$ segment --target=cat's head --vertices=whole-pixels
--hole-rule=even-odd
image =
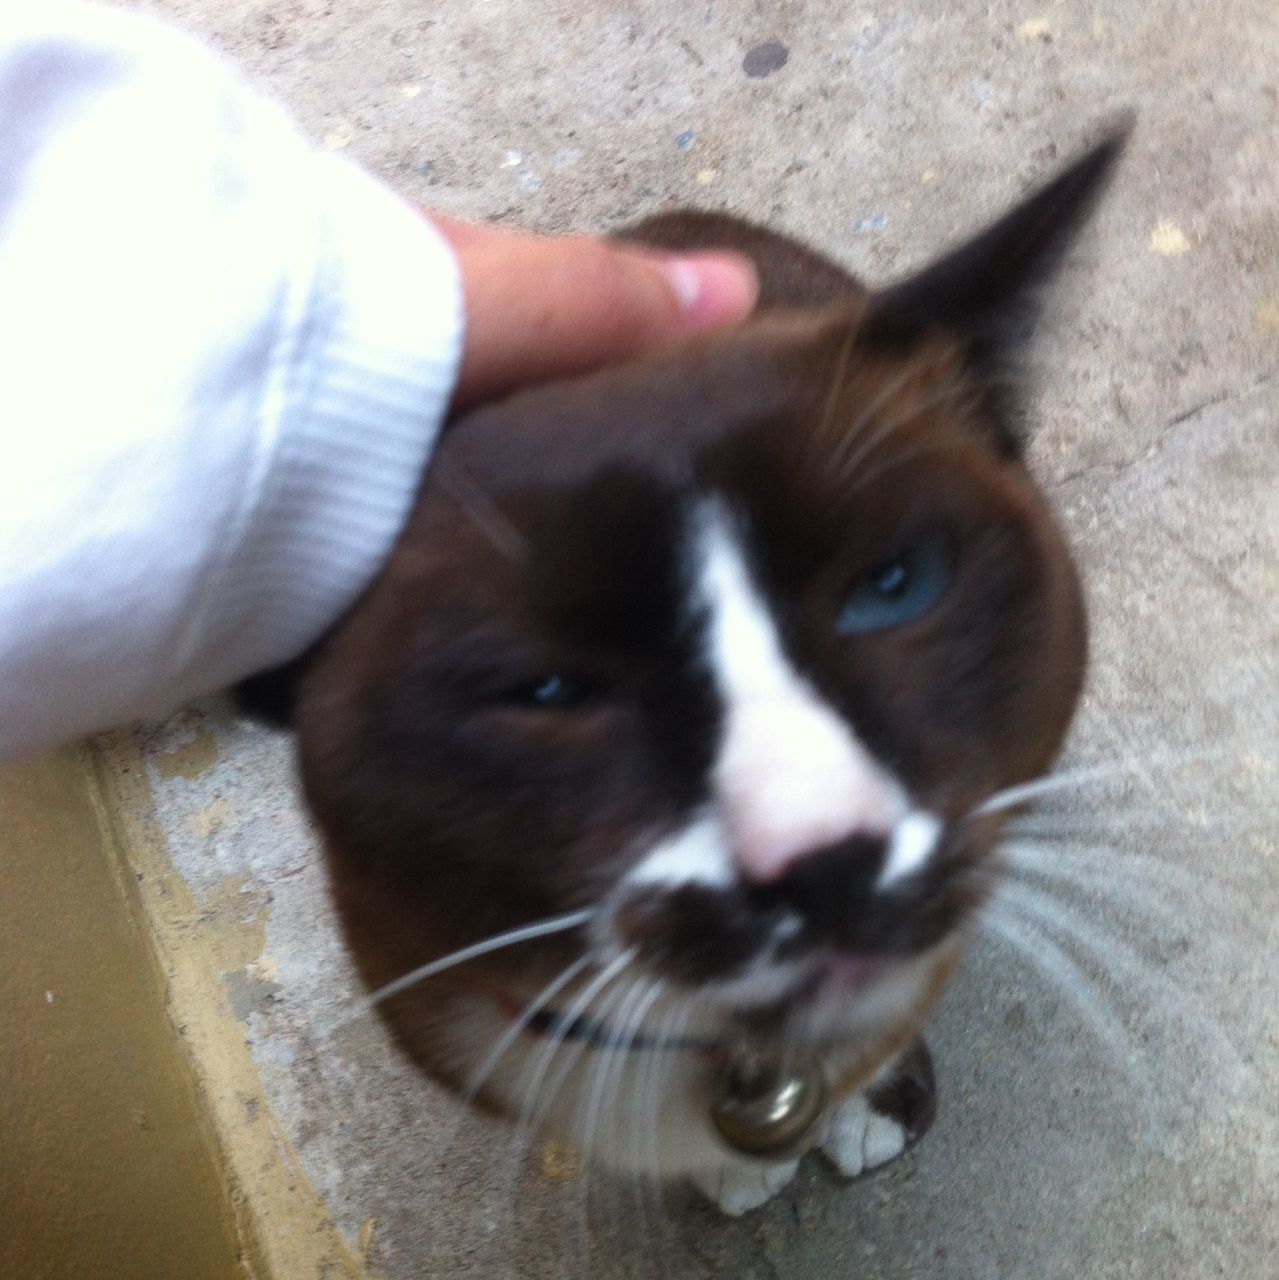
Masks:
[[[517,1007],[585,952],[601,967],[620,956],[673,991],[699,993],[698,1020],[707,1035],[772,1034],[894,1045],[911,1032],[944,979],[966,921],[989,884],[1000,818],[980,810],[995,793],[1044,772],[1059,747],[1077,700],[1085,663],[1085,620],[1075,569],[1046,501],[1022,463],[1007,380],[1010,347],[1108,171],[1119,143],[1112,138],[993,226],[914,278],[876,294],[798,245],[728,218],[682,214],[641,225],[634,238],[665,245],[730,244],[753,254],[762,268],[764,304],[754,320],[585,377],[528,391],[466,415],[447,430],[406,531],[380,577],[320,652],[303,682],[296,715],[306,793],[324,832],[343,916],[364,975],[375,984],[503,929],[587,909],[582,926],[480,958],[398,998],[388,1012],[407,1044],[431,1066],[439,1000],[462,994]]]

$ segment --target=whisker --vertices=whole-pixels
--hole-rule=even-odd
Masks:
[[[570,1041],[567,1033],[586,1013],[598,997],[609,1007],[614,998],[628,989],[623,987],[605,997],[603,993],[638,955],[638,948],[632,948],[612,959],[580,992],[548,1035],[548,1041],[535,1060],[525,1088],[520,1110],[509,1142],[512,1153],[504,1183],[503,1200],[510,1202],[512,1219],[516,1217],[516,1189],[521,1161],[536,1128],[545,1115],[568,1074],[587,1046],[587,1040]],[[567,1065],[543,1096],[544,1083],[555,1057],[569,1045]]]
[[[493,501],[468,474],[437,455],[432,464],[431,478],[456,501],[458,506],[503,556],[518,563],[526,562],[529,557],[529,544],[526,538],[497,507]]]
[[[957,380],[949,381],[936,393],[899,414],[880,423],[863,439],[858,438],[860,432],[880,408],[890,400],[909,380],[917,375],[917,370],[907,367],[903,377],[892,383],[872,401],[871,406],[864,410],[846,438],[834,461],[845,481],[853,480],[861,466],[885,440],[902,427],[915,420],[953,395],[960,385]],[[848,443],[856,444],[850,456],[843,457]]]
[[[526,925],[468,946],[441,958],[421,966],[377,989],[355,1005],[352,1011],[335,1026],[335,1031],[346,1027],[387,999],[442,972],[486,954],[527,941],[576,928],[590,920],[595,912],[584,910]]]
[[[1133,831],[1145,836],[1167,829],[1172,825],[1189,830],[1207,830],[1191,817],[1181,817],[1174,824],[1166,814],[1131,808],[1114,813],[1101,809],[1065,811],[1038,808],[1014,815],[1009,819],[1008,828],[1011,835],[1039,839],[1066,840],[1076,833],[1094,835],[1101,833],[1113,838]]]
[[[887,420],[866,440],[862,442],[848,461],[839,465],[845,482],[857,479],[853,492],[863,489],[886,468],[882,467],[867,475],[857,476],[857,471],[878,446],[899,429],[960,394],[977,395],[978,389],[962,374],[954,374],[943,380],[933,394],[911,406],[895,418]],[[900,389],[902,384],[898,382],[888,388],[888,394],[878,396],[860,416],[850,432],[850,440],[876,411]],[[935,448],[925,448],[898,455],[897,459],[888,461],[887,466],[894,466],[924,453],[948,451],[949,445]],[[1018,386],[1016,379],[983,379],[983,386]],[[918,371],[907,369],[907,374],[912,377]]]
[[[1117,839],[1129,837],[1166,842],[1167,837],[1175,834],[1183,840],[1190,837],[1220,841],[1226,838],[1241,840],[1249,835],[1262,833],[1262,819],[1255,806],[1248,809],[1223,807],[1216,801],[1177,813],[1139,809],[1116,796],[1114,806],[1107,808],[1108,798],[1099,797],[1102,803],[1093,803],[1088,808],[1032,809],[1011,816],[1008,822],[1008,835],[1056,843],[1076,839],[1081,843],[1097,846],[1102,836],[1111,848]]]
[[[545,1007],[558,993],[591,964],[591,956],[585,955],[569,966],[528,1003],[510,1027],[499,1038],[486,1057],[469,1076],[460,1098],[461,1105],[455,1112],[450,1124],[434,1145],[437,1165],[444,1165],[458,1138],[468,1114],[467,1110],[500,1061],[540,1009]]]
[[[544,1115],[583,1056],[596,1046],[588,1034],[572,1040],[564,1061],[560,1063],[558,1073],[546,1086],[546,1107],[541,1111]],[[596,1009],[591,1015],[592,1020],[600,1025],[608,1023],[613,1017],[620,1004],[626,999],[633,988],[629,986],[621,986],[616,990],[600,997]],[[579,1093],[578,1103],[583,1101]]]
[[[590,1233],[590,1202],[595,1153],[593,1149],[595,1121],[591,1111],[599,1106],[595,1099],[597,1090],[602,1091],[603,1082],[614,1059],[615,1050],[607,1047],[599,1050],[590,1037],[574,1042],[555,1079],[550,1081],[546,1090],[546,1108],[548,1112],[581,1060],[594,1052],[598,1055],[585,1070],[592,1084],[589,1093],[579,1087],[566,1124],[566,1134],[576,1149],[581,1161],[581,1173],[578,1194],[582,1207],[582,1223],[579,1239],[579,1249],[583,1258],[589,1257]],[[623,1023],[634,997],[645,981],[640,977],[601,998],[593,1019],[599,1024]],[[590,1274],[588,1267],[580,1274]]]
[[[1132,981],[1161,996],[1165,1006],[1182,1021],[1190,1021],[1200,1028],[1203,1043],[1226,1049],[1231,1068],[1237,1073],[1236,1087],[1250,1080],[1252,1072],[1221,1023],[1188,1000],[1183,989],[1153,968],[1153,962],[1115,936],[1104,934],[1075,910],[1046,894],[1012,880],[999,892],[1002,900],[1013,903],[1024,913],[1089,949],[1091,955],[1110,969],[1119,968]]]
[[[585,1203],[584,1216],[589,1224],[590,1191],[594,1164],[595,1142],[601,1110],[617,1106],[622,1082],[632,1061],[629,1056],[636,1037],[651,1006],[666,984],[660,977],[648,981],[642,977],[633,982],[630,994],[619,1010],[616,1018],[618,1030],[609,1047],[602,1052],[592,1089],[583,1141],[585,1163],[582,1190]],[[621,1120],[616,1118],[612,1129],[616,1134]]]
[[[635,1042],[643,1030],[649,1013],[668,985],[665,979],[654,978],[649,983],[634,1007],[622,1021],[622,1030],[618,1033],[616,1052],[623,1069],[615,1073],[615,1079],[611,1086],[616,1094],[620,1092],[621,1082],[626,1073],[625,1066],[638,1060],[630,1055],[641,1051],[635,1050]],[[650,1046],[644,1045],[646,1051]]]
[[[611,1105],[617,1105],[620,1101],[621,1088],[628,1068],[635,1061],[630,1056],[634,1049],[635,1042],[643,1028],[649,1013],[668,985],[665,980],[658,978],[653,981],[633,1012],[630,1023],[621,1037],[618,1050],[619,1065],[611,1086]],[[634,1084],[638,1086],[640,1071],[636,1068]],[[620,1122],[615,1127],[620,1137],[623,1127]],[[619,1105],[619,1112],[623,1110]]]
[[[856,345],[857,332],[855,328],[850,328],[837,356],[825,402],[819,420],[818,428],[810,439],[814,441],[824,440],[838,411],[839,397],[847,374],[852,353]]]
[[[580,1274],[589,1276],[591,1191],[594,1166],[594,1140],[607,1079],[618,1051],[610,1045],[599,1048],[588,1070],[591,1084],[585,1103],[580,1139],[577,1143],[583,1164],[579,1193],[582,1209],[579,1231]],[[615,1018],[618,1024],[625,1026],[633,1006],[645,988],[645,980],[642,976],[632,980],[618,1003]],[[579,1104],[584,1100],[579,1096]]]
[[[978,818],[1005,811],[1046,794],[1123,776],[1123,767],[1112,763],[1102,765],[1088,766],[1051,774],[997,791],[971,811],[969,818]]]
[[[862,491],[898,467],[906,465],[922,457],[939,454],[946,454],[954,451],[954,444],[943,442],[904,450],[886,458],[876,465],[868,468],[847,489],[848,494],[854,494]]]
[[[898,429],[963,392],[974,393],[976,389],[964,375],[955,373],[944,376],[930,395],[913,403],[895,417],[887,419],[865,440],[857,440],[858,436],[868,423],[911,381],[919,377],[919,366],[908,363],[897,378],[887,384],[861,412],[845,438],[857,446],[851,457],[840,463],[843,476],[850,480],[856,473],[858,468],[880,443]]]
[[[1077,767],[1063,771],[1057,771],[998,791],[970,812],[969,817],[976,818],[1004,811],[1046,794],[1109,779],[1131,777],[1150,778],[1149,768],[1175,768],[1224,758],[1231,748],[1229,744],[1215,744],[1173,752],[1153,753],[1144,761],[1131,759]]]
[[[625,1061],[625,1049],[619,1040],[610,1040],[607,1044],[598,1048],[596,1065],[585,1113],[582,1144],[586,1166],[584,1178],[588,1185],[592,1162],[590,1158],[605,1090],[614,1064]],[[651,984],[641,976],[633,980],[617,1010],[616,1019],[618,1025],[625,1030],[630,1024],[634,1010]]]
[[[611,982],[622,973],[637,953],[633,947],[609,963],[577,996],[548,1034],[548,1042],[539,1054],[525,1092],[525,1101],[517,1121],[517,1131],[532,1126],[536,1120],[536,1110],[532,1104],[556,1054],[569,1041],[567,1033]],[[573,1042],[582,1045],[586,1042]]]
[[[652,1092],[657,1066],[668,1040],[673,1017],[681,1009],[678,1000],[666,1013],[653,1033],[651,1050],[644,1057],[636,1073],[630,1106],[618,1110],[619,1129],[618,1146],[620,1151],[625,1141],[624,1120],[629,1119],[633,1195],[639,1224],[647,1239],[653,1240],[649,1225],[650,1217],[646,1194],[644,1163],[644,1137],[653,1131],[658,1122],[656,1094]],[[668,982],[659,979],[657,996],[663,995],[669,986]]]
[[[1054,988],[1067,997],[1083,1017],[1083,1022],[1127,1075],[1132,1073],[1132,1034],[1110,1006],[1100,998],[1096,984],[1064,950],[1040,932],[1029,928],[1026,920],[1013,914],[1006,904],[997,905],[992,899],[976,919],[978,926],[996,935],[1051,983]]]
[[[1158,809],[1168,813],[1165,790],[1160,788],[1147,766],[1131,748],[1128,738],[1121,730],[1114,717],[1102,702],[1095,702],[1091,708],[1091,718],[1101,732],[1108,738],[1124,764],[1125,772],[1140,784]]]
[[[1214,900],[1253,925],[1264,923],[1251,896],[1232,884],[1223,882],[1217,873],[1210,875],[1150,854],[1105,847],[1081,850],[1074,846],[1046,848],[1025,838],[1002,845],[1008,870],[1024,871],[1095,893],[1098,897],[1145,912],[1162,915],[1180,924],[1182,920],[1173,904],[1153,902],[1147,895],[1153,892],[1167,893],[1173,886],[1194,897],[1194,906],[1199,909],[1205,901]],[[1129,878],[1117,878],[1130,869],[1143,873],[1137,889]],[[1106,866],[1098,865],[1100,857],[1106,858]],[[1178,903],[1183,911],[1186,904]]]
[[[1108,903],[1137,909],[1137,914],[1146,922],[1162,922],[1163,926],[1174,927],[1182,922],[1182,913],[1166,902],[1149,900],[1136,893],[1122,894],[1114,890],[1114,885],[1107,885],[1103,877],[1092,880],[1081,878],[1068,870],[1054,876],[1051,870],[1034,867],[1021,867],[1011,862],[1005,865],[1001,890],[1011,882],[1037,888],[1045,880],[1057,885],[1063,885],[1078,891],[1089,891],[1104,895]]]
[[[648,1143],[652,1175],[652,1186],[657,1219],[664,1236],[671,1233],[671,1217],[665,1199],[661,1160],[661,1099],[672,1074],[680,1052],[679,1043],[691,1020],[698,1003],[697,997],[691,995],[676,1003],[659,1030],[657,1050],[654,1054],[648,1094]],[[643,1160],[637,1143],[637,1168],[643,1169]]]
[[[568,967],[529,1002],[496,1043],[494,1047],[468,1079],[461,1097],[464,1104],[470,1105],[502,1057],[542,1009],[592,963],[590,955],[584,955]]]
[[[918,368],[908,363],[874,395],[870,401],[861,407],[856,418],[843,434],[838,448],[831,463],[845,474],[851,473],[857,465],[861,451],[859,437],[874,417],[885,406],[918,375]],[[854,450],[851,460],[844,455],[850,447]]]
[[[1101,988],[1072,957],[1030,920],[1016,913],[1007,901],[991,898],[976,921],[978,926],[1004,942],[1014,954],[1031,965],[1051,987],[1070,1002],[1080,1016],[1080,1024],[1104,1050],[1127,1082],[1132,1080],[1139,1052],[1133,1033],[1116,1012],[1111,1001],[1103,998]],[[1137,1106],[1143,1121],[1143,1137],[1156,1130],[1156,1112],[1153,1095],[1146,1090],[1129,1090],[1120,1095]]]
[[[588,1045],[586,1040],[570,1040],[567,1032],[578,1022],[597,999],[602,999],[601,1011],[612,1006],[612,1001],[625,992],[625,987],[604,997],[605,990],[625,969],[638,952],[633,948],[612,960],[581,992],[548,1034],[547,1043],[538,1055],[526,1086],[523,1103],[515,1126],[517,1142],[522,1144],[544,1116],[567,1075]],[[556,1057],[567,1045],[569,1049],[567,1062],[545,1095],[541,1096],[546,1078]]]
[[[678,1001],[666,1013],[655,1034],[653,1050],[646,1058],[643,1069],[636,1082],[636,1105],[630,1110],[631,1128],[631,1161],[637,1172],[643,1170],[645,1162],[644,1150],[645,1138],[652,1138],[657,1121],[657,1105],[656,1080],[659,1064],[669,1040],[670,1029],[680,1008]],[[637,1178],[636,1189],[641,1211],[644,1212],[643,1182]]]

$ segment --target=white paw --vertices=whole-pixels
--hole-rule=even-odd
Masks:
[[[734,1161],[693,1175],[694,1184],[728,1216],[737,1217],[762,1205],[792,1180],[799,1166],[798,1159],[784,1163],[774,1164]]]
[[[845,1177],[853,1177],[892,1160],[902,1153],[907,1143],[906,1131],[899,1123],[875,1110],[863,1094],[856,1094],[841,1104],[833,1114],[821,1150]]]

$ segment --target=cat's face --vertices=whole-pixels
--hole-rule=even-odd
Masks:
[[[897,360],[857,350],[855,314],[841,311],[819,320],[775,317],[565,391],[542,391],[472,418],[447,437],[410,529],[382,580],[333,645],[303,702],[302,739],[308,792],[327,832],[343,901],[365,922],[364,943],[396,943],[372,964],[378,982],[488,933],[584,907],[599,913],[579,937],[519,948],[457,975],[526,999],[583,945],[607,959],[634,946],[637,966],[706,995],[708,1019],[798,1013],[790,1029],[824,1037],[909,1015],[932,992],[950,940],[979,896],[995,826],[969,816],[992,791],[1043,771],[1065,730],[1083,667],[1083,622],[1073,568],[1039,496],[1020,465],[1001,456],[981,418],[981,397],[944,345]]]
[[[403,994],[387,1008],[399,1035],[423,1063],[444,1072],[440,1011],[459,994],[516,1009],[584,953],[597,969],[626,954],[632,970],[699,996],[697,1026],[704,1039],[745,1035],[865,1045],[868,1058],[907,1039],[946,976],[966,920],[989,884],[999,818],[976,813],[994,792],[1043,772],[1059,746],[1077,699],[1084,666],[1084,622],[1076,574],[1044,500],[1019,460],[971,342],[941,326],[904,336],[852,282],[842,277],[806,307],[769,306],[750,323],[575,382],[531,391],[466,417],[447,432],[405,535],[382,576],[325,648],[304,686],[298,716],[305,788],[327,838],[338,898],[358,962],[373,984],[502,930],[584,909],[593,914],[582,927],[489,955]]]

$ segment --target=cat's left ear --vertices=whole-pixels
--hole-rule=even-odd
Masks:
[[[978,372],[995,376],[1029,334],[1036,317],[1040,293],[1057,272],[1068,249],[1102,193],[1134,123],[1131,114],[1115,124],[1098,143],[1000,219],[916,275],[871,296],[861,332],[867,340],[905,350],[929,333],[944,332],[963,340]]]

